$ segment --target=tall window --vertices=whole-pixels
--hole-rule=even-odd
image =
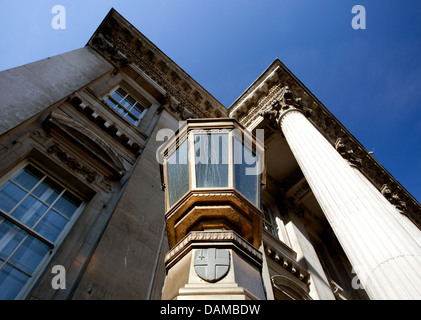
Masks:
[[[75,216],[82,203],[82,201],[65,188],[50,178],[32,165],[28,164],[25,168],[6,181],[0,187],[0,299],[15,299],[22,289],[35,274],[41,263],[48,257],[49,253],[59,241],[70,222]]]
[[[263,220],[263,226],[265,230],[278,239],[279,239],[279,236],[277,230],[275,219],[272,212],[270,210],[266,205],[262,204]]]
[[[234,156],[235,187],[239,191],[249,200],[257,206],[259,202],[260,186],[260,174],[261,170],[259,157],[245,144],[242,143],[238,138],[234,137],[233,142],[234,146],[233,150]]]
[[[127,120],[134,125],[138,124],[145,114],[147,109],[143,106],[124,89],[120,87],[114,90],[105,98],[105,102],[112,108],[122,115]]]
[[[226,187],[228,186],[228,134],[197,134],[194,141],[195,145],[195,159],[196,181],[196,186],[199,188]]]
[[[168,158],[167,163],[169,199],[169,206],[174,205],[189,189],[188,147],[188,140],[185,140],[173,154]]]

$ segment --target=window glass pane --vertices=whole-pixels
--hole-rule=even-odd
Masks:
[[[129,105],[134,105],[136,102],[136,100],[132,97],[129,95],[124,99],[129,103],[131,104]]]
[[[63,192],[65,189],[33,167],[29,165],[12,178],[14,182],[8,181],[0,188],[0,207],[6,214],[0,218],[0,298],[14,299],[28,280],[28,275],[32,275],[38,266],[48,253],[51,248],[40,236],[53,242],[57,240],[82,203],[82,201],[68,191]],[[14,224],[12,217],[18,220],[39,234],[32,235],[20,228],[18,224]],[[26,191],[13,183],[21,185],[27,189]]]
[[[21,189],[9,181],[7,183],[0,188],[0,209],[7,213],[26,195],[26,192]]]
[[[12,177],[12,181],[14,181],[18,184],[23,187],[27,190],[31,190],[36,184],[40,180],[41,180],[44,175],[32,166],[28,165],[18,174],[13,178]]]
[[[107,104],[114,108],[116,107],[116,103],[111,99],[110,98],[106,98],[105,101]]]
[[[8,221],[4,220],[0,225],[0,266],[2,259],[6,260],[9,256],[15,249],[27,234],[27,233],[18,227],[14,225]]]
[[[37,186],[33,192],[33,194],[40,198],[43,201],[47,202],[48,204],[52,204],[53,202],[59,195],[62,191],[63,189],[64,188],[59,185],[49,178],[47,178]]]
[[[121,89],[119,89],[111,93],[111,97],[115,99],[117,102],[121,102],[121,101],[124,97],[125,96],[125,92]]]
[[[15,298],[25,284],[29,277],[8,265],[6,264],[0,271],[0,300],[10,300]]]
[[[32,196],[28,196],[13,212],[11,215],[29,227],[32,227],[40,218],[47,209],[48,207],[42,203]]]
[[[123,90],[120,86],[115,92],[121,96],[121,97],[125,97],[127,94],[127,93],[124,89]]]
[[[198,188],[207,187],[228,187],[228,134],[201,134],[194,136],[195,161],[196,179],[196,185]]]
[[[32,236],[28,236],[28,237],[10,259],[10,263],[28,273],[29,274],[33,274],[38,265],[48,252],[51,248],[46,244]]]
[[[134,107],[130,110],[133,115],[133,117],[139,118],[141,114],[141,112],[135,107]]]
[[[243,145],[241,141],[234,137],[234,164],[235,184],[235,188],[254,204],[257,205],[258,197],[260,177],[260,162],[254,153],[247,147]]]
[[[142,116],[142,114],[145,109],[134,97],[129,94],[122,88],[118,88],[118,89],[112,92],[104,101],[113,108],[130,122],[134,125],[138,124]]]
[[[179,147],[167,160],[167,172],[169,199],[169,205],[171,206],[181,198],[189,189],[189,183],[188,160],[188,142],[186,139]]]
[[[130,110],[132,106],[131,105],[130,103],[125,100],[121,101],[120,103],[125,109]]]
[[[269,208],[262,204],[263,220],[263,225],[264,229],[277,238],[278,238],[278,236],[276,230],[277,229],[276,226],[275,220],[272,212]]]
[[[60,199],[54,204],[53,208],[55,209],[65,216],[70,219],[76,211],[81,204],[81,201],[67,191],[66,191]]]
[[[53,210],[50,210],[34,229],[37,232],[49,240],[53,242],[56,240],[61,232],[65,227],[68,221],[68,220],[61,216]]]
[[[136,124],[138,120],[138,119],[131,115],[132,114],[127,114],[126,119],[133,124]]]
[[[123,108],[117,105],[115,108],[115,110],[119,113],[123,115],[126,113],[126,110]]]
[[[142,104],[136,103],[135,107],[139,113],[143,113],[145,109],[146,108],[141,105]]]

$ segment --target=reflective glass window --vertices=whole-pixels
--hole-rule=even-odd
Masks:
[[[33,166],[28,164],[24,169],[20,171],[0,186],[0,299],[14,299],[33,276],[40,263],[46,258],[60,236],[82,203],[80,199]]]
[[[228,134],[196,134],[194,137],[195,163],[196,187],[201,188],[224,187],[228,187]]]
[[[233,144],[234,164],[235,188],[254,204],[258,205],[259,197],[258,199],[260,188],[260,172],[261,170],[259,157],[247,146],[242,143],[237,137],[233,137]]]
[[[189,189],[189,179],[188,156],[188,142],[186,139],[179,147],[167,160],[166,166],[167,166],[168,191],[169,195],[169,205],[171,206],[181,198]]]

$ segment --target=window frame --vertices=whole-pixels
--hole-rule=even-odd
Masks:
[[[279,241],[282,241],[279,236],[279,227],[277,223],[276,222],[276,218],[275,214],[272,210],[271,207],[263,203],[261,203],[261,210],[263,214],[262,218],[263,226],[263,230],[267,232],[269,234],[274,237]],[[266,225],[270,225],[269,226],[272,230],[273,231],[269,231],[266,226]],[[268,216],[271,221],[266,220],[266,215]]]
[[[242,148],[247,148],[256,159],[256,164],[258,164],[257,170],[261,170],[264,165],[262,162],[262,158],[249,136],[245,137],[245,133],[243,131],[240,136],[235,129],[218,129],[216,130],[211,128],[209,129],[193,129],[181,137],[177,138],[177,141],[174,147],[169,149],[165,157],[163,165],[163,171],[166,172],[164,182],[167,187],[169,186],[168,175],[168,160],[173,154],[187,139],[188,143],[188,152],[187,156],[188,160],[189,184],[189,188],[186,193],[173,203],[171,205],[168,188],[165,193],[165,201],[167,210],[173,208],[189,191],[222,190],[235,190],[243,196],[243,197],[257,208],[260,208],[261,198],[261,184],[263,171],[256,175],[255,180],[255,197],[253,201],[236,186],[236,179],[234,157],[234,139],[238,140],[242,146]],[[213,135],[211,134],[223,135],[227,135],[227,159],[228,171],[227,186],[209,187],[201,187],[197,186],[197,180],[195,148],[195,137],[201,135]]]
[[[26,159],[15,166],[0,177],[0,187],[2,187],[10,180],[28,165],[30,165],[43,174],[43,182],[47,177],[63,188],[62,194],[69,191],[74,197],[78,198],[81,202],[71,218],[66,224],[54,242],[51,241],[38,233],[25,224],[9,214],[1,210],[0,219],[5,219],[35,238],[51,247],[48,252],[41,260],[38,265],[34,270],[31,276],[24,285],[14,299],[15,300],[21,300],[26,298],[46,269],[47,266],[63,243],[64,240],[86,207],[88,201],[79,195],[69,186],[57,179],[55,174],[44,170],[41,166],[36,163]],[[27,191],[27,195],[16,204],[15,208],[21,204],[29,195],[33,194]],[[47,213],[53,205],[52,203],[46,211]],[[57,201],[58,198],[53,203]]]
[[[120,83],[115,86],[105,94],[103,98],[101,99],[107,107],[131,125],[137,127],[145,116],[149,108],[143,103],[129,90],[123,85]],[[140,113],[140,117],[136,117],[132,112],[125,107],[112,96],[113,93],[117,92],[118,89],[122,89],[126,94],[121,101],[126,99],[129,95],[134,101],[138,104],[145,109]],[[116,108],[111,105],[105,100],[112,99],[113,103],[117,105],[121,109],[125,110],[125,114],[120,113]],[[137,119],[135,123],[132,123],[128,118],[135,118]],[[134,108],[134,105],[131,107]]]

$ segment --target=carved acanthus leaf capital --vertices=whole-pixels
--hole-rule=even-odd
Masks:
[[[268,120],[272,125],[275,129],[280,129],[280,121],[283,115],[288,111],[292,109],[298,110],[302,112],[306,117],[310,117],[312,110],[309,108],[305,107],[303,101],[301,97],[294,97],[293,93],[287,85],[283,89],[283,93],[281,97],[277,99],[274,99],[266,109],[259,112],[259,115]]]

